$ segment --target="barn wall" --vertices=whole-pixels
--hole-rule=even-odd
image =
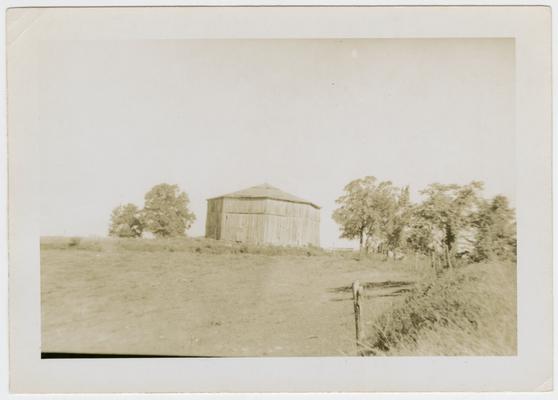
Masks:
[[[240,214],[244,213],[257,214],[263,214],[266,210],[266,199],[250,198],[224,198],[223,211],[225,213],[231,213]]]
[[[222,216],[223,214],[223,198],[218,198],[216,199],[211,199],[207,201],[207,208],[206,229],[205,236],[208,238],[217,239],[217,240],[221,239]]]
[[[206,237],[216,239],[247,243],[297,246],[312,245],[319,246],[320,211],[309,204],[303,204],[277,200],[252,198],[218,198],[208,200],[206,227]]]
[[[293,245],[297,246],[312,245],[319,246],[320,241],[319,236],[319,231],[320,217],[319,210],[307,204],[295,203],[268,199],[266,211],[267,219],[265,235],[266,242],[277,245]]]
[[[249,214],[225,213],[223,217],[223,225],[221,239],[245,243],[250,243],[261,244],[265,243],[264,233],[267,220],[265,214]]]
[[[243,199],[225,198],[223,202],[222,232],[221,239],[239,242],[261,244],[265,243],[265,239],[264,235],[266,222],[265,209],[265,199],[250,199],[252,198]]]
[[[221,216],[209,219],[210,212],[208,207],[208,226],[205,230],[209,236],[218,228],[213,228],[213,223],[219,223],[221,228],[219,233],[209,237],[238,242],[264,244],[301,246],[310,244],[319,246],[319,225],[320,221],[319,210],[309,205],[276,200],[251,198],[241,199],[223,198],[221,208],[215,206],[213,210],[222,211]]]
[[[308,204],[303,204],[271,199],[266,199],[266,213],[272,215],[303,218],[315,220],[319,220],[319,210]]]

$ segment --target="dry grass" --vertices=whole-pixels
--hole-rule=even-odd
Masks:
[[[471,265],[448,272],[437,278],[427,279],[413,290],[402,304],[382,314],[375,322],[373,333],[365,342],[370,354],[381,355],[446,355],[514,355],[517,351],[516,326],[516,274],[515,264],[491,263]]]
[[[397,288],[386,283],[401,282],[410,285],[417,279],[417,272],[404,263],[385,263],[373,257],[364,261],[357,261],[355,253],[337,254],[318,249],[270,248],[246,247],[246,251],[239,245],[192,238],[161,240],[82,239],[69,246],[70,238],[45,238],[41,247],[42,351],[49,352],[105,353],[212,356],[329,356],[356,355],[352,298],[350,286],[355,279],[375,285],[362,305],[370,318],[402,300],[402,295],[391,295]]]
[[[194,238],[184,237],[179,238],[157,239],[115,238],[104,238],[46,237],[41,239],[41,250],[87,250],[100,252],[109,251],[154,252],[185,252],[203,254],[251,254],[274,255],[295,255],[314,256],[326,254],[325,250],[312,246],[301,247],[248,245],[239,243],[220,241],[198,237]]]
[[[364,330],[371,334],[366,344],[372,355],[502,355],[516,353],[515,265],[494,263],[462,267],[436,278],[427,259],[410,257],[401,261],[386,260],[378,254],[361,259],[357,253],[348,251],[334,252],[316,248],[258,247],[198,238],[161,239],[51,238],[41,239],[41,258],[43,351],[185,355],[249,356],[356,355],[351,283],[358,279],[365,288],[362,306]]]

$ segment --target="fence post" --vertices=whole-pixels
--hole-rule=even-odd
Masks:
[[[357,353],[359,356],[363,356],[362,345],[361,340],[363,336],[361,325],[361,315],[360,300],[362,289],[358,280],[355,280],[352,285],[353,300],[355,320],[356,342]]]
[[[443,247],[445,248],[445,253],[447,265],[448,268],[450,269],[454,268],[453,267],[450,257],[449,250],[449,248],[447,244]]]

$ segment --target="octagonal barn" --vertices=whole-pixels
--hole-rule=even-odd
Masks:
[[[213,198],[207,200],[206,237],[221,240],[225,240],[246,243],[294,246],[301,246],[310,245],[319,246],[320,207],[309,201],[296,197],[266,183],[243,190]]]

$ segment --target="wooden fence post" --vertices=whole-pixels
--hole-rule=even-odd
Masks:
[[[352,285],[353,300],[355,320],[356,341],[357,353],[359,356],[363,356],[362,345],[361,340],[363,336],[363,332],[361,326],[361,316],[360,299],[362,292],[362,288],[358,280],[355,280]]]
[[[449,248],[447,244],[443,247],[445,247],[445,253],[447,265],[448,268],[451,269],[453,268],[453,266],[451,262],[449,251]]]

